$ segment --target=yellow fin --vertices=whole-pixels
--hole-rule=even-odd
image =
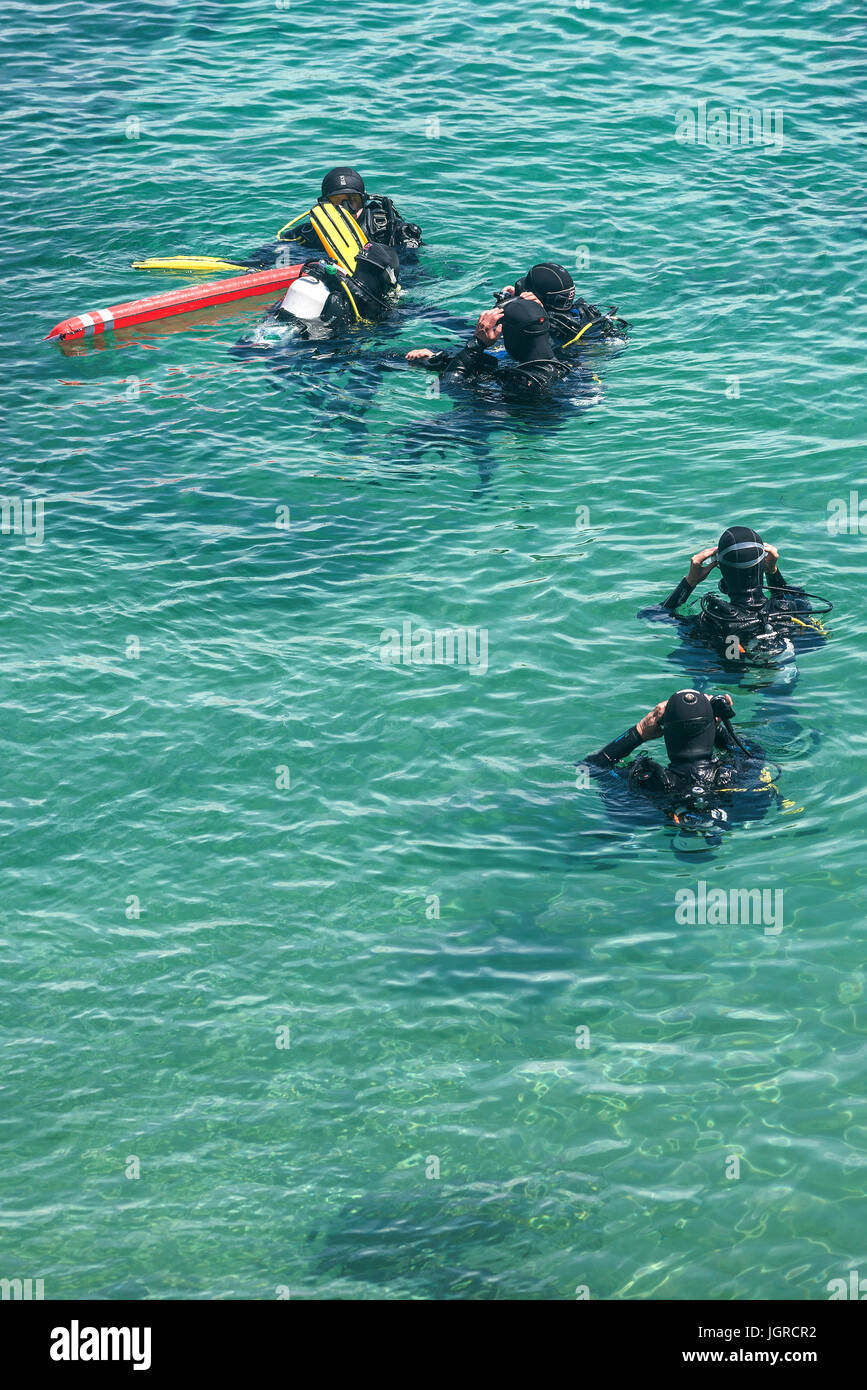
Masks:
[[[225,270],[245,270],[247,266],[221,258],[202,256],[178,256],[180,257],[152,258],[130,263],[133,269],[145,270],[185,271],[198,273]]]
[[[366,239],[356,220],[341,207],[325,203],[317,203],[311,211],[310,220],[327,254],[350,274],[354,270],[359,250],[366,244]]]

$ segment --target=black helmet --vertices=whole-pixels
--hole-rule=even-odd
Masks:
[[[682,690],[671,695],[666,704],[662,719],[662,725],[665,744],[670,761],[674,763],[687,763],[709,760],[712,756],[716,732],[716,724],[711,701],[707,696],[694,690]]]
[[[549,335],[549,320],[544,308],[532,301],[516,298],[507,302],[504,308],[502,322],[503,343],[509,356],[519,362],[550,360],[553,356]]]
[[[368,242],[361,249],[358,254],[352,276],[365,292],[380,299],[397,286],[400,266],[398,254],[392,247]]]
[[[540,263],[533,266],[524,278],[516,282],[515,291],[518,296],[525,291],[535,294],[548,311],[567,311],[573,303],[575,290],[573,278],[565,268],[553,263]]]
[[[364,182],[360,174],[355,170],[347,166],[342,166],[330,170],[322,180],[321,191],[321,198],[326,199],[333,195],[341,193],[356,193],[363,199],[365,192]]]
[[[720,587],[733,600],[762,598],[764,563],[766,551],[760,535],[750,528],[737,526],[726,529],[718,542],[717,557],[721,573]]]

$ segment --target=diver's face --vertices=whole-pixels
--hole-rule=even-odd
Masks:
[[[356,217],[361,210],[362,206],[362,200],[360,195],[356,192],[352,191],[346,192],[338,192],[329,196],[328,201],[335,206],[342,206]]]

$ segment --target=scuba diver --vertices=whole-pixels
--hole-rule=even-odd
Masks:
[[[391,199],[383,195],[368,195],[361,174],[347,165],[330,170],[322,181],[320,197],[311,210],[300,214],[282,227],[274,240],[248,255],[244,260],[249,267],[266,268],[289,261],[298,246],[318,249],[324,246],[330,257],[332,253],[329,243],[336,235],[338,239],[348,238],[349,243],[360,234],[361,241],[397,248],[403,253],[416,250],[422,243],[422,232],[419,226],[407,221],[400,215]]]
[[[353,256],[351,272],[334,261],[319,259],[306,262],[299,277],[289,286],[282,300],[272,307],[250,335],[240,340],[235,348],[265,350],[283,346],[293,339],[320,339],[362,323],[371,324],[385,318],[395,306],[400,289],[397,279],[399,263],[396,251],[391,247],[367,243]]]
[[[517,298],[503,310],[504,347],[497,351],[486,350],[476,338],[456,352],[415,349],[406,355],[407,361],[439,374],[440,380],[431,383],[437,396],[440,382],[452,393],[463,385],[472,389],[460,393],[463,397],[448,414],[437,413],[393,433],[393,448],[405,467],[417,473],[435,459],[438,467],[453,457],[462,458],[469,446],[479,471],[479,484],[472,497],[479,498],[491,484],[498,462],[492,443],[498,432],[536,437],[539,447],[549,448],[555,432],[565,427],[576,412],[598,404],[603,393],[599,378],[584,365],[556,358],[547,328],[547,314],[535,301]]]
[[[730,695],[710,696],[689,688],[676,692],[648,712],[638,723],[580,764],[591,775],[611,774],[613,789],[627,790],[630,801],[639,796],[685,832],[699,833],[709,843],[719,843],[719,834],[735,820],[744,821],[764,816],[773,804],[781,805],[781,796],[773,781],[772,769],[766,765],[764,750],[757,744],[745,745],[731,727],[734,714]],[[623,769],[617,765],[642,744],[663,735],[669,762],[667,768],[644,753]]]
[[[573,278],[565,268],[554,263],[547,262],[533,265],[525,276],[494,295],[496,307],[481,313],[476,329],[476,338],[484,346],[492,346],[500,336],[504,305],[519,297],[530,298],[541,304],[548,315],[552,339],[558,351],[577,351],[579,343],[613,337],[624,338],[629,326],[625,320],[616,317],[616,305],[604,313],[580,297],[576,299]]]
[[[818,599],[823,606],[817,609],[804,589],[787,585],[778,566],[779,552],[750,527],[732,526],[723,533],[717,545],[703,549],[691,558],[689,571],[663,603],[641,611],[639,616],[655,619],[675,617],[688,626],[703,643],[712,647],[725,662],[737,665],[780,667],[793,660],[796,650],[811,650],[825,642],[827,633],[818,616],[832,610],[828,600]],[[719,591],[702,594],[699,613],[683,614],[678,612],[702,580],[718,565],[721,573]]]
[[[509,301],[503,309],[501,326],[504,354],[495,354],[485,349],[478,339],[473,339],[456,353],[436,352],[426,348],[414,349],[406,354],[406,361],[438,373],[443,383],[474,382],[482,379],[496,386],[506,400],[531,400],[547,397],[558,382],[575,374],[572,368],[556,356],[551,342],[549,316],[537,300],[518,297]]]
[[[292,391],[295,404],[312,412],[314,430],[327,430],[338,422],[359,449],[366,440],[366,414],[376,398],[380,372],[371,368],[371,354],[359,352],[358,339],[374,336],[380,340],[398,331],[392,321],[400,287],[397,283],[398,257],[394,248],[368,243],[357,252],[351,273],[331,260],[309,260],[278,303],[230,349],[234,357],[250,360],[257,357],[268,363],[270,384],[276,389]]]

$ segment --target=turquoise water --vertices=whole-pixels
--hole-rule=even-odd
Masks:
[[[46,1297],[563,1298],[827,1298],[826,1282],[867,1263],[864,914],[864,537],[828,534],[828,503],[867,486],[864,471],[865,25],[854,8],[818,4],[529,6],[244,4],[24,4],[9,22],[4,206],[6,435],[0,496],[45,500],[44,545],[4,534],[2,1034],[0,1276],[44,1278]],[[612,822],[595,787],[576,788],[573,764],[686,681],[676,630],[635,619],[731,521],[751,523],[779,545],[784,575],[834,599],[828,645],[800,660],[797,685],[731,685],[739,721],[781,763],[786,810],[734,832],[714,855],[688,856],[663,826]],[[348,160],[425,230],[424,277],[408,291],[398,338],[373,337],[318,384],[228,354],[259,310],[67,356],[40,339],[63,316],[185,283],[128,269],[137,254],[238,251],[258,245],[312,198],[325,168]],[[602,400],[554,425],[494,417],[492,428],[411,370],[378,371],[377,353],[450,340],[423,315],[434,302],[468,317],[535,258],[572,265],[581,292],[633,321],[628,346],[594,358]],[[415,627],[480,626],[488,632],[488,668],[383,665],[379,637],[408,619]],[[674,893],[696,885],[782,890],[784,928],[676,924]],[[677,113],[701,103],[782,111],[782,148],[678,143]],[[703,689],[726,688],[711,670],[693,670]]]

